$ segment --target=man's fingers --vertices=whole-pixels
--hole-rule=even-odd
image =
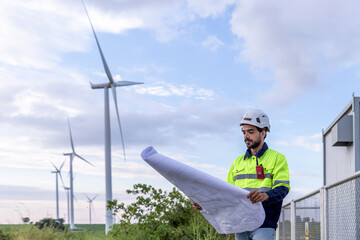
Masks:
[[[191,202],[192,205],[195,210],[202,210],[202,207],[198,204],[194,202]]]
[[[256,190],[252,190],[252,192],[251,190],[247,196],[247,198],[251,198],[249,199],[253,198],[254,194],[255,196],[258,191]]]
[[[246,197],[250,199],[252,203],[258,203],[256,202],[262,201],[262,193],[257,190],[253,190],[247,195],[248,196]]]
[[[258,195],[256,195],[253,200],[253,201],[251,202],[256,203],[262,200],[262,195],[260,194]]]
[[[262,202],[267,200],[268,199],[268,195],[265,193],[258,192],[255,194],[251,195],[250,201],[251,199],[252,203]]]

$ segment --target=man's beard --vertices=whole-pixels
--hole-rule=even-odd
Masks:
[[[261,141],[260,137],[257,141],[252,141],[254,140],[249,139],[245,139],[245,141],[246,144],[248,148],[252,149],[256,148],[260,145]],[[248,143],[246,143],[246,141],[248,140],[252,142],[251,146],[250,144],[249,146]]]

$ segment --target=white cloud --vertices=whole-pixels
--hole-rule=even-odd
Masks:
[[[256,1],[239,1],[233,13],[231,23],[233,33],[243,41],[243,49],[240,56],[244,61],[249,62],[256,71],[265,73],[260,77],[272,82],[272,87],[268,90],[262,91],[260,95],[261,101],[270,105],[278,105],[285,104],[298,97],[306,90],[318,87],[320,83],[318,74],[360,64],[360,36],[357,32],[360,21],[360,17],[356,10],[360,8],[360,2],[355,0],[343,2],[321,0],[316,2],[308,0],[300,1],[293,0],[284,2],[254,0]]]
[[[58,1],[41,1],[35,0],[27,1],[16,0],[12,1],[0,1],[0,19],[3,25],[0,29],[0,35],[5,37],[0,38],[0,62],[13,66],[19,66],[29,68],[44,69],[48,69],[52,67],[61,60],[58,53],[63,52],[84,51],[87,46],[86,41],[87,36],[83,25],[77,21],[78,15],[68,5]]]
[[[321,152],[322,150],[322,138],[321,140],[322,135],[320,134],[314,134],[316,135],[306,136],[298,136],[291,139],[276,141],[275,144],[282,146],[294,146],[299,147],[316,152]]]
[[[208,100],[209,100],[213,98],[215,94],[212,90],[204,89],[200,88],[198,89],[194,87],[185,85],[180,85],[178,86],[173,84],[161,83],[154,83],[153,86],[143,85],[145,86],[138,86],[137,88],[133,88],[135,92],[141,94],[146,94],[158,96],[168,96],[166,97],[173,96],[193,97],[197,99]]]
[[[130,29],[142,28],[145,24],[141,18],[131,16],[131,14],[118,14],[116,15],[106,11],[102,11],[99,9],[91,5],[87,7],[88,12],[92,23],[96,31],[110,32],[111,33],[118,34]],[[85,18],[85,11],[83,15]],[[88,22],[88,19],[85,20]]]
[[[101,22],[99,25],[93,21],[96,29],[100,31],[104,31],[118,33],[128,29],[140,28],[153,30],[156,34],[157,40],[166,42],[178,37],[182,31],[182,27],[194,19],[194,14],[190,12],[186,9],[185,1],[169,0],[165,1],[163,0],[145,1],[141,0],[137,1],[114,1],[110,0],[105,3],[101,1],[92,1],[86,3],[89,10],[90,17],[95,14],[97,20]],[[116,22],[120,23],[120,27],[118,26]],[[105,20],[101,19],[105,15]]]
[[[213,35],[209,35],[206,40],[203,41],[202,44],[203,47],[208,48],[212,51],[215,51],[220,47],[224,45],[224,43],[215,36]]]

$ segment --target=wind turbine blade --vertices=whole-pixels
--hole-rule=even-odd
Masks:
[[[92,208],[91,206],[94,217],[93,219],[96,218],[96,215],[94,206],[92,202],[91,203]]]
[[[50,161],[54,168],[59,172],[58,168],[53,164],[54,163]]]
[[[85,194],[84,194],[89,201],[91,201],[91,199]]]
[[[75,153],[75,157],[76,156],[89,164],[95,167],[94,165],[79,155]]]
[[[71,130],[69,118],[68,120],[67,118],[68,122],[69,132],[70,136],[70,140],[71,144],[72,152],[75,153],[73,141]]]
[[[92,202],[99,194],[96,195],[96,196],[91,199]]]
[[[109,80],[112,85],[114,82],[110,71],[104,56],[101,48],[96,34],[90,18],[85,5],[83,0],[82,1],[83,5],[87,16],[89,21],[95,38],[102,61],[104,68],[104,69]]]
[[[135,85],[140,84],[144,84],[143,82],[139,82],[125,81],[117,81],[115,84],[115,85],[120,87],[125,86]]]
[[[66,161],[67,160],[64,160],[59,169],[60,172],[61,170],[64,165]]]
[[[60,178],[62,182],[63,186],[65,185],[62,177],[61,171],[59,171]]]
[[[114,102],[117,116],[118,123],[120,131],[121,138],[122,144],[123,149],[124,159],[126,162],[126,157],[124,141],[123,136],[121,125],[119,113],[117,102],[116,88],[113,84],[111,87],[113,95]]]

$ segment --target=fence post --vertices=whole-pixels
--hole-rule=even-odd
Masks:
[[[324,227],[324,240],[327,240],[328,238],[328,213],[327,209],[328,211],[327,197],[328,189],[324,187],[324,202],[323,200],[324,208],[323,206],[324,212],[324,217],[323,221]]]
[[[320,187],[320,239],[322,240],[326,240],[326,228],[327,230],[326,213],[327,208],[326,201],[326,190],[323,186],[321,189]]]
[[[295,210],[296,205],[294,201],[295,200],[292,200],[290,206],[291,204],[291,222],[290,220],[291,224],[291,240],[296,240],[296,208]]]
[[[282,236],[283,236],[282,240],[285,240],[285,225],[286,227],[285,222],[285,208],[282,208],[282,213],[283,211],[282,218],[283,225],[282,230]]]

